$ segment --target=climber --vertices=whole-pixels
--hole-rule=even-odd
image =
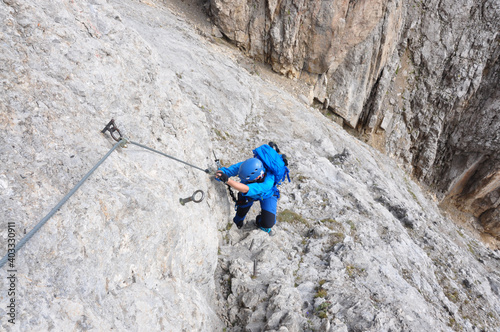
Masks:
[[[223,167],[216,171],[216,179],[239,191],[236,203],[236,214],[233,220],[239,230],[244,224],[244,220],[251,207],[255,201],[260,201],[261,211],[256,218],[256,226],[270,235],[274,235],[271,229],[276,224],[277,202],[280,195],[277,187],[288,175],[288,170],[282,156],[275,151],[270,145],[265,144],[254,150],[254,157],[235,164],[227,168]],[[241,183],[229,178],[234,176],[239,176]]]

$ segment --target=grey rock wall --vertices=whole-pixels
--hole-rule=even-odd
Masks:
[[[9,285],[6,266],[0,270],[0,327],[7,331],[84,330],[165,331],[345,331],[498,330],[500,318],[500,258],[497,251],[489,249],[470,233],[441,214],[436,204],[391,159],[354,138],[288,92],[237,65],[240,55],[221,43],[198,35],[190,24],[164,7],[163,3],[146,1],[5,1],[0,3],[0,62],[0,135],[0,252],[7,250],[7,222],[15,222],[19,241],[115,143],[99,132],[112,117],[125,136],[203,168],[213,166],[213,150],[225,165],[251,157],[251,148],[274,140],[289,157],[293,181],[282,186],[276,235],[272,238],[251,226],[259,207],[253,208],[242,231],[232,226],[233,206],[223,185],[208,177],[205,173],[131,145],[117,150],[16,256],[16,325],[8,322]],[[198,189],[206,191],[204,201],[181,206],[178,200]]]
[[[210,13],[223,34],[252,57],[270,63],[274,70],[290,77],[299,77],[314,84],[313,97],[329,110],[342,118],[344,125],[355,129],[374,146],[394,157],[417,179],[434,191],[443,202],[452,202],[462,210],[471,214],[485,226],[485,230],[496,236],[500,235],[490,216],[497,212],[500,201],[499,164],[498,153],[500,146],[498,135],[500,123],[498,89],[498,37],[500,9],[497,1],[392,1],[388,0],[372,1],[238,1],[210,0]]]
[[[111,118],[115,118],[120,129],[127,137],[203,167],[208,167],[210,133],[203,112],[181,90],[175,70],[164,63],[166,57],[176,57],[176,50],[157,48],[145,40],[113,5],[105,1],[2,1],[0,5],[0,83],[0,190],[1,256],[7,252],[7,222],[15,222],[17,242],[41,220],[98,161],[113,146],[114,140],[99,133]],[[220,324],[214,309],[214,273],[217,261],[218,234],[213,224],[224,215],[221,209],[211,211],[217,196],[207,196],[201,204],[182,207],[178,198],[189,196],[198,188],[207,192],[212,185],[206,174],[133,146],[115,151],[67,203],[19,252],[16,259],[17,281],[16,287],[17,315],[14,325],[7,321],[7,305],[12,297],[8,295],[7,265],[1,269],[0,296],[0,331],[93,330],[216,330]],[[185,44],[183,35],[169,32],[184,28],[186,36],[192,36],[186,25],[164,10],[165,17],[154,15],[147,19],[164,26],[171,43]]]
[[[386,132],[388,152],[401,157],[408,162],[415,177],[430,186],[445,201],[454,201],[463,210],[481,219],[486,231],[498,236],[498,232],[493,225],[497,221],[482,214],[486,211],[499,210],[500,184],[498,180],[500,142],[498,136],[500,125],[500,104],[498,92],[499,77],[498,20],[500,13],[498,3],[490,1],[466,2],[455,5],[439,2],[431,2],[409,8],[409,17],[419,19],[407,24],[405,35],[407,42],[405,52],[409,58],[401,66],[407,74],[406,83],[401,96],[405,97],[401,105],[396,106],[400,124],[392,126],[406,128],[409,151],[402,151],[396,147],[400,144],[400,136],[391,137],[390,132]],[[389,93],[389,97],[398,100],[397,95]]]

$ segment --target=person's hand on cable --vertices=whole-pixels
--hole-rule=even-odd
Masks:
[[[215,174],[216,179],[223,182],[223,183],[227,183],[227,182],[229,178],[227,174],[226,175],[223,171],[218,170]]]

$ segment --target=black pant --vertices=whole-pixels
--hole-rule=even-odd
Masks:
[[[272,228],[276,222],[276,217],[277,199],[276,195],[271,197],[263,200],[259,200],[261,207],[261,211],[260,215],[256,219],[258,227],[268,228]],[[233,220],[237,225],[241,224],[255,201],[255,200],[242,196],[241,193],[238,193],[238,199],[236,207],[236,215]]]

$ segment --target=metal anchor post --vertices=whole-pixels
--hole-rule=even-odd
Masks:
[[[104,134],[108,131],[113,139],[118,142],[119,141],[122,139],[122,135],[120,131],[117,127],[115,123],[114,119],[110,119],[112,120],[104,127],[104,129],[100,132]],[[119,136],[115,136],[116,132]]]
[[[198,190],[194,192],[192,196],[183,199],[183,198],[178,199],[183,206],[187,203],[192,201],[196,203],[200,203],[203,199],[204,197],[204,193],[202,190]],[[199,195],[199,198],[197,198],[197,195]]]

